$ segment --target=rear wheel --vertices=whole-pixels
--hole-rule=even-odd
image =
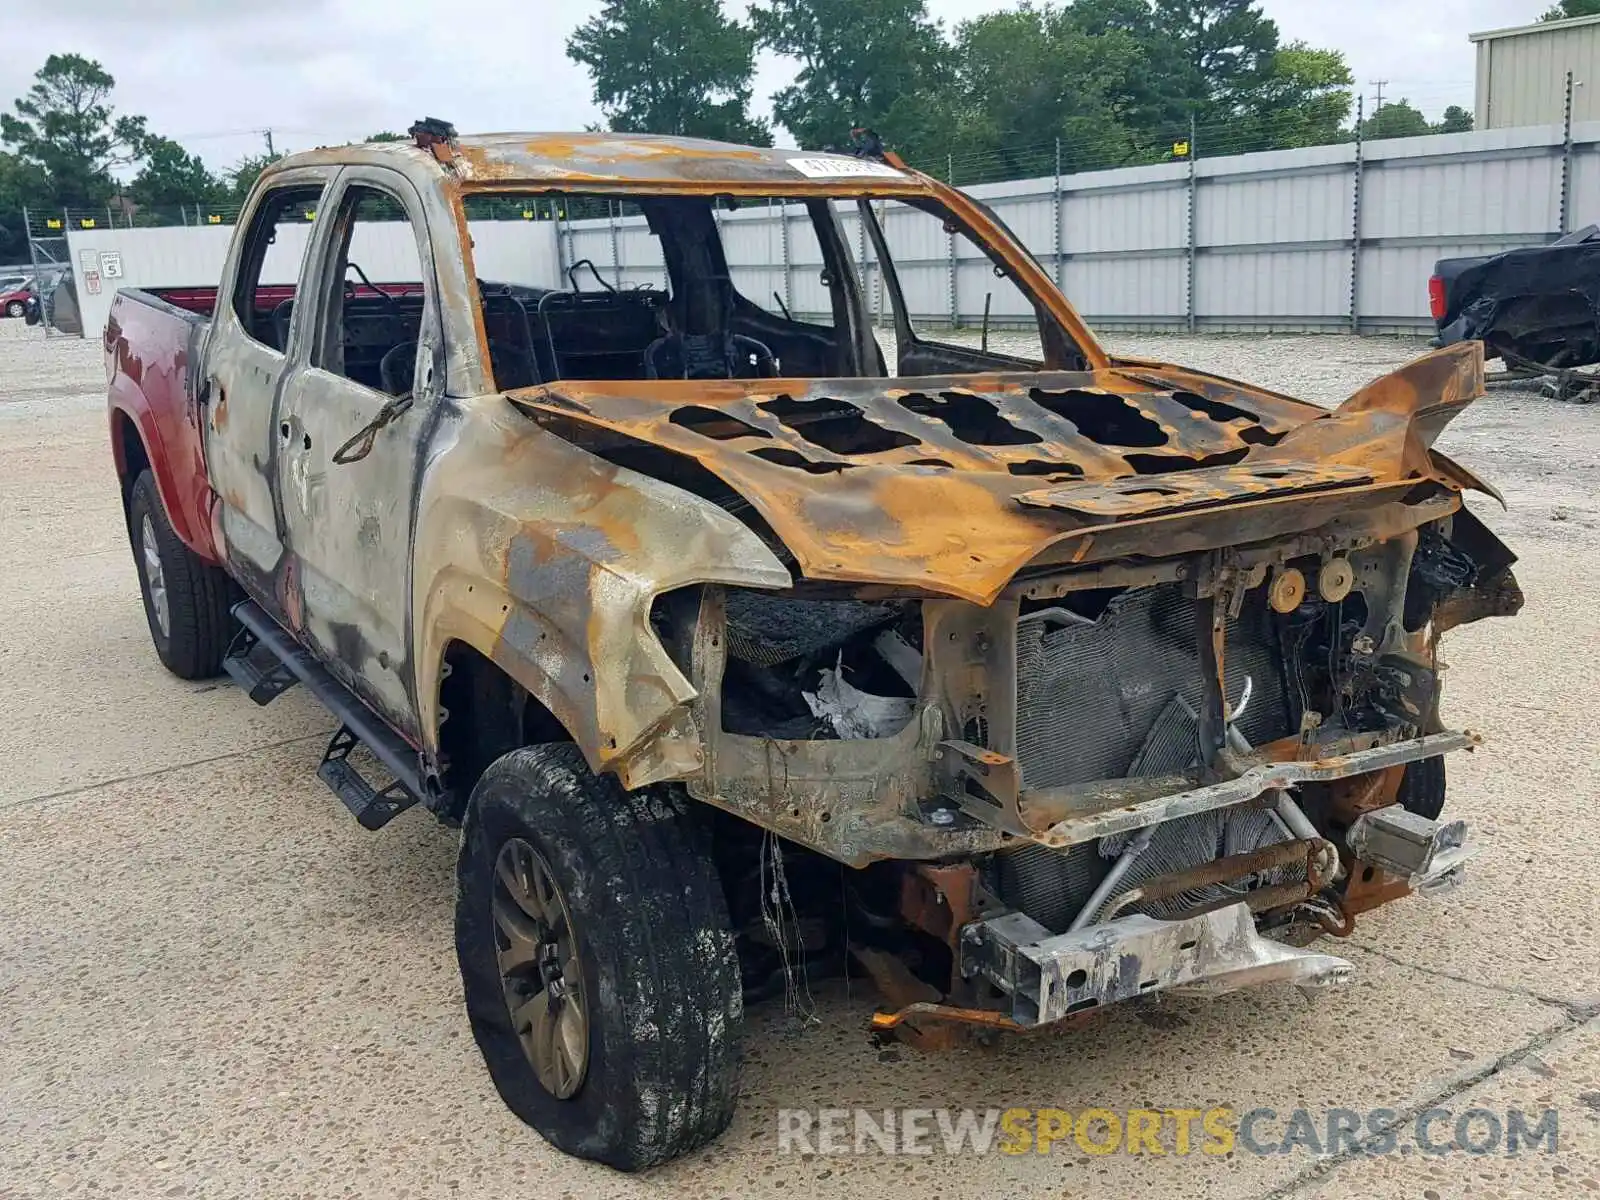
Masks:
[[[458,872],[456,939],[469,1019],[492,1079],[507,1106],[560,1150],[626,1170],[640,1170],[697,1148],[724,1130],[734,1111],[743,990],[724,900],[698,817],[675,789],[625,793],[614,778],[593,776],[575,745],[561,744],[518,749],[491,763],[474,790],[465,816]]]
[[[7,303],[5,311],[7,316],[11,318],[18,318],[23,316],[25,312],[25,304],[21,301],[14,300]]]
[[[168,670],[183,679],[205,679],[218,674],[234,629],[231,607],[236,598],[235,587],[226,572],[196,556],[177,536],[168,520],[151,472],[145,469],[136,480],[129,501],[130,537],[150,632],[159,657]]]

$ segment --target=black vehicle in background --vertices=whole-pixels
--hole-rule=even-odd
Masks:
[[[1600,225],[1591,225],[1547,245],[1515,249],[1498,255],[1438,260],[1429,283],[1430,311],[1437,325],[1439,346],[1477,338],[1485,343],[1487,356],[1501,358],[1509,369],[1546,375],[1600,362]]]

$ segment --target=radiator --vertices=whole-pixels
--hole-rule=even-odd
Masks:
[[[1021,616],[1017,630],[1017,759],[1025,787],[1054,787],[1127,776],[1158,718],[1176,694],[1198,709],[1204,688],[1197,643],[1196,602],[1184,596],[1180,584],[1168,584],[1124,591],[1092,622],[1061,609],[1047,609]],[[1253,745],[1292,733],[1279,649],[1261,589],[1250,593],[1239,617],[1227,625],[1224,674],[1230,701],[1237,703],[1250,677],[1254,694],[1238,727]]]

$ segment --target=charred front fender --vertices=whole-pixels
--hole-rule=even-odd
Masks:
[[[596,771],[615,771],[629,788],[690,774],[702,766],[701,740],[688,706],[697,693],[650,627],[650,602],[662,592],[701,582],[776,589],[790,586],[791,575],[753,532],[722,509],[671,485],[611,464],[538,428],[495,395],[461,402],[443,418],[420,488],[415,535],[413,602],[418,704],[426,753],[437,753],[440,716],[438,696],[444,653],[453,640],[463,642],[497,664],[558,718]]]

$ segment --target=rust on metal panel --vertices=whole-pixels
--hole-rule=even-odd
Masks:
[[[1385,807],[1396,803],[1405,768],[1397,766],[1366,774],[1355,776],[1326,785],[1323,797],[1328,812],[1335,820],[1347,824],[1365,812]]]
[[[1029,562],[1094,562],[1142,551],[1159,535],[1164,554],[1300,533],[1335,517],[1399,498],[1424,481],[1454,492],[1460,486],[1426,449],[1440,422],[1481,391],[1481,346],[1465,344],[1436,352],[1361,391],[1334,412],[1231,391],[1227,406],[1174,385],[1169,392],[1117,371],[965,375],[890,381],[871,379],[607,382],[568,381],[509,393],[536,421],[600,453],[624,439],[651,444],[698,462],[748,499],[789,549],[808,578],[898,585],[986,604]],[[1183,531],[1205,531],[1198,546],[1184,542]]]
[[[1136,475],[1100,485],[1072,484],[1022,493],[1016,498],[1024,505],[1058,509],[1092,517],[1123,518],[1228,504],[1247,499],[1311,491],[1373,482],[1373,474],[1366,469],[1335,464],[1298,463],[1283,465],[1239,465],[1175,474],[1155,479]]]
[[[1355,916],[1411,894],[1413,890],[1409,880],[1404,877],[1391,874],[1374,865],[1352,858],[1347,864],[1346,884],[1339,902],[1341,913],[1347,923],[1352,923]]]
[[[946,1040],[920,1027],[920,1022],[945,1022],[980,1030],[995,1030],[1009,1033],[1028,1034],[1047,1029],[1058,1032],[1088,1024],[1097,1014],[1090,1012],[1076,1014],[1049,1025],[1021,1025],[997,1010],[969,1008],[926,1002],[915,1002],[893,1012],[876,1012],[869,1019],[869,1028],[875,1031],[895,1031],[898,1035],[907,1025],[917,1027],[917,1034],[907,1039],[907,1044],[922,1049],[945,1049],[956,1043],[954,1038]]]
[[[616,770],[630,786],[682,776],[700,765],[699,735],[687,717],[693,688],[649,627],[649,608],[654,595],[692,583],[717,581],[759,588],[788,587],[791,575],[747,527],[716,506],[636,472],[613,466],[532,427],[495,396],[464,402],[459,419],[442,424],[418,503],[413,588],[421,725],[431,749],[437,740],[439,669],[451,641],[463,642],[495,662],[561,721],[597,770]]]
[[[1069,787],[1020,791],[1015,802],[1027,832],[1045,845],[1066,846],[1204,811],[1245,803],[1268,791],[1328,782],[1481,745],[1481,737],[1472,731],[1449,731],[1396,740],[1392,735],[1358,734],[1355,749],[1343,750],[1350,740],[1342,739],[1313,759],[1279,759],[1254,754],[1242,757],[1225,752],[1218,760],[1228,777],[1193,787],[1194,775],[1113,779]]]
[[[1253,889],[1245,899],[1253,911],[1264,911],[1281,903],[1280,895],[1291,895],[1291,901],[1302,899],[1319,891],[1330,878],[1338,859],[1336,849],[1328,842],[1310,839],[1269,844],[1255,850],[1200,863],[1192,867],[1155,877],[1121,894],[1099,917],[1109,921],[1127,908],[1173,898],[1209,885],[1230,883],[1274,869],[1298,865],[1305,868],[1305,878],[1285,885],[1283,893],[1274,893],[1268,888]],[[1237,897],[1229,895],[1213,907],[1237,902]],[[1187,915],[1210,910],[1205,908],[1189,911]]]

